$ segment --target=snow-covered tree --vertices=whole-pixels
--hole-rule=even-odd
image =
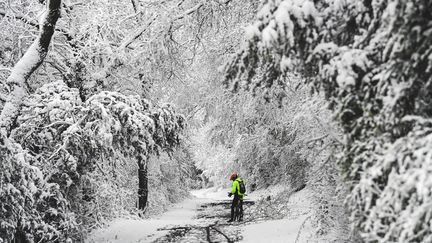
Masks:
[[[10,242],[13,238],[16,242],[37,241],[66,241],[82,239],[83,233],[102,221],[114,216],[113,212],[125,205],[117,205],[118,198],[106,192],[125,190],[135,183],[138,188],[138,197],[135,192],[132,198],[138,198],[138,207],[141,211],[146,208],[148,197],[148,159],[151,155],[170,150],[179,143],[179,133],[184,127],[184,118],[174,111],[173,107],[168,105],[157,106],[139,96],[128,96],[117,92],[101,91],[108,88],[97,83],[99,79],[106,81],[108,77],[88,76],[88,67],[81,60],[86,60],[80,47],[87,47],[86,41],[80,42],[79,37],[72,35],[73,29],[67,28],[62,20],[56,25],[62,7],[62,17],[85,21],[89,19],[74,15],[73,8],[83,3],[69,2],[62,4],[58,0],[45,1],[47,6],[41,21],[41,28],[38,36],[11,71],[8,80],[9,88],[3,86],[1,91],[9,92],[7,96],[2,96],[1,131],[1,153],[0,202],[1,206],[0,241]],[[32,9],[35,4],[23,0],[22,6],[16,3],[0,4],[0,15],[4,16],[2,24],[15,30],[13,21],[25,24],[32,28],[39,26]],[[41,64],[43,75],[30,77]],[[51,42],[55,52],[45,60]],[[102,69],[110,66],[111,60],[99,63]],[[93,88],[85,86],[94,82],[97,87]],[[130,200],[128,207],[135,204],[136,200]],[[61,77],[64,81],[52,81],[57,77]],[[50,42],[55,30],[57,36]],[[130,43],[126,43],[122,48],[128,47]],[[64,59],[68,62],[62,67]],[[60,71],[60,75],[56,74],[55,70]],[[135,170],[131,176],[131,170]]]
[[[45,12],[39,28],[40,28],[39,34],[25,53],[14,67],[11,72],[7,80],[7,83],[9,87],[9,94],[5,101],[2,111],[0,114],[0,133],[7,135],[13,127],[14,120],[16,119],[20,111],[22,100],[26,97],[27,93],[26,83],[35,70],[41,65],[47,54],[55,28],[57,20],[60,16],[61,0],[48,0],[46,4],[47,8]]]
[[[300,73],[304,79],[314,84],[317,90],[323,90],[345,133],[345,144],[339,162],[351,191],[347,201],[357,229],[365,242],[429,242],[432,235],[429,225],[431,210],[427,205],[431,198],[429,182],[425,178],[430,178],[427,153],[420,152],[429,146],[428,142],[430,111],[430,88],[432,64],[430,56],[432,42],[430,25],[432,20],[430,13],[431,1],[401,0],[344,1],[334,0],[326,1],[266,0],[257,16],[257,21],[248,28],[246,46],[226,65],[226,81],[234,90],[243,87],[261,87],[265,90],[272,86],[285,82],[285,73]],[[264,74],[256,78],[257,69],[264,69]]]
[[[43,86],[25,102],[33,105],[24,107],[17,121],[17,128],[13,130],[11,138],[18,144],[6,140],[5,149],[17,148],[22,150],[22,155],[7,152],[2,160],[9,163],[4,165],[1,192],[1,203],[6,213],[16,220],[8,224],[3,223],[1,228],[13,232],[19,230],[35,238],[52,240],[58,237],[62,239],[68,236],[75,239],[80,234],[60,227],[70,213],[77,221],[85,224],[80,227],[88,226],[96,220],[96,216],[105,213],[106,208],[98,209],[94,204],[102,205],[107,203],[100,200],[97,193],[101,184],[116,184],[115,178],[120,176],[117,171],[131,163],[138,163],[139,173],[139,207],[144,210],[147,199],[147,156],[158,153],[179,143],[178,135],[183,126],[184,118],[173,111],[171,107],[154,107],[147,101],[135,96],[127,96],[113,92],[102,92],[90,97],[85,103],[81,101],[78,90],[69,88],[62,82],[55,82]],[[48,209],[46,218],[42,217],[32,226],[32,219],[26,214],[43,210],[37,203],[49,204],[52,199],[39,191],[44,190],[47,184],[58,192],[54,200],[61,201]],[[50,227],[54,233],[37,235],[41,223],[50,224],[53,220],[60,225]],[[11,239],[11,235],[5,235],[4,240]],[[36,172],[28,173],[22,170],[32,170]],[[28,201],[36,201],[29,205]],[[114,206],[111,201],[108,206]],[[124,163],[125,159],[130,162]]]
[[[51,241],[56,239],[65,242],[74,237],[77,229],[76,219],[74,214],[68,208],[68,202],[64,195],[61,193],[59,184],[47,182],[40,168],[34,165],[36,158],[30,154],[19,145],[8,140],[4,140],[0,146],[1,161],[0,166],[1,171],[0,176],[0,242],[11,242],[13,239],[16,242],[28,242]]]

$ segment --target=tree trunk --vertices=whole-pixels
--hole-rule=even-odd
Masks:
[[[18,222],[15,234],[14,233],[14,238],[11,243],[28,243],[31,241],[27,240],[27,239],[26,235],[20,222],[19,220]]]
[[[17,230],[15,234],[15,238],[13,239],[12,243],[29,243],[29,242],[26,238],[25,233],[20,230]]]
[[[138,163],[139,167],[138,172],[138,181],[139,185],[138,192],[138,208],[139,210],[143,210],[145,209],[147,205],[148,195],[148,158],[142,158],[140,155],[138,158]]]
[[[54,33],[56,22],[60,16],[61,0],[47,0],[47,11],[43,20],[40,26],[40,31],[39,35],[23,56],[14,67],[10,75],[7,80],[7,82],[10,88],[10,92],[6,100],[6,102],[0,115],[0,132],[7,136],[13,128],[15,121],[19,114],[22,105],[23,99],[27,96],[26,83],[33,72],[41,65],[47,54],[51,39]]]

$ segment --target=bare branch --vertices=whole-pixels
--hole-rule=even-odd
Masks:
[[[181,0],[177,3],[177,7],[179,7],[183,4],[185,0]]]
[[[155,15],[153,18],[146,23],[140,28],[132,35],[122,42],[122,43],[119,48],[121,50],[127,48],[132,42],[140,37],[148,28],[156,19],[159,16]]]
[[[329,134],[325,134],[321,136],[316,138],[313,138],[305,142],[306,144],[311,143],[322,140],[328,136],[329,136]]]
[[[135,13],[136,13],[138,12],[138,8],[137,10],[138,6],[137,5],[136,0],[131,0],[132,5]]]
[[[191,8],[187,10],[183,13],[173,18],[172,21],[173,22],[177,20],[183,19],[185,17],[195,12],[201,8],[204,4],[205,3],[200,3]]]

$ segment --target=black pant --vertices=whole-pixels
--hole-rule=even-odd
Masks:
[[[235,220],[235,216],[238,219],[242,219],[243,213],[243,201],[238,195],[234,195],[234,197],[232,201],[231,208],[231,219],[232,221]],[[239,211],[236,212],[237,206],[238,206]]]

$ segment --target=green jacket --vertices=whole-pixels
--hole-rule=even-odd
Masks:
[[[235,179],[232,184],[232,188],[231,193],[234,195],[239,195],[240,199],[243,199],[244,195],[245,194],[240,193],[240,182],[243,180],[239,177]]]

